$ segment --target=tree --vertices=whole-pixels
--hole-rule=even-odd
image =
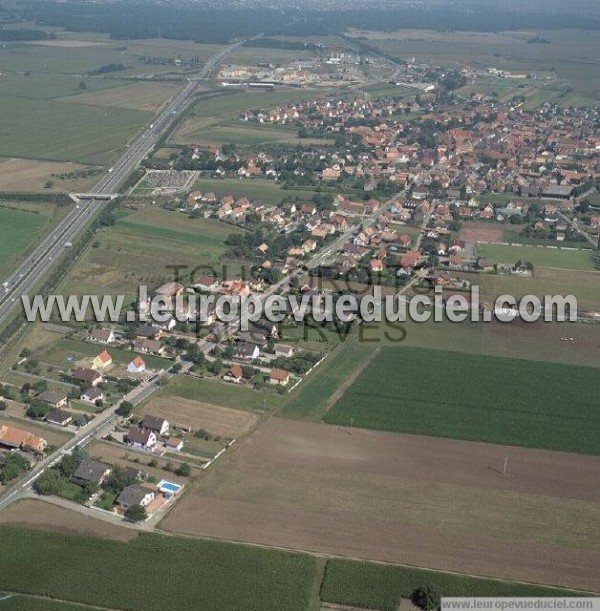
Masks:
[[[34,486],[37,492],[42,495],[55,495],[60,491],[62,483],[60,473],[54,469],[47,469],[37,480]]]
[[[117,408],[116,413],[120,416],[125,417],[129,416],[132,412],[134,407],[132,403],[128,401],[122,401],[119,407]]]
[[[23,472],[29,468],[29,462],[22,456],[15,453],[9,453],[0,468],[0,482],[5,483],[9,482],[19,476]]]
[[[441,601],[441,597],[439,592],[436,587],[429,584],[418,588],[414,593],[412,599],[414,604],[424,611],[431,611],[440,607]]]
[[[148,516],[145,508],[140,505],[133,505],[127,509],[125,513],[125,517],[129,520],[133,522],[141,522],[146,520]]]
[[[26,415],[32,418],[39,419],[43,418],[50,412],[52,408],[47,404],[40,400],[34,399],[31,404],[27,410]]]
[[[135,478],[129,475],[123,467],[115,466],[111,472],[103,486],[106,490],[119,493],[126,487],[135,483]]]
[[[7,405],[6,401],[2,400],[0,400],[0,411],[3,411],[7,409]]]
[[[187,477],[190,475],[191,471],[190,465],[186,462],[184,462],[177,468],[175,472],[177,476]]]
[[[47,180],[44,184],[44,188],[49,189],[51,189],[54,185],[53,181],[51,180]]]
[[[86,83],[84,82],[86,81],[80,81],[79,85],[79,89],[84,90],[86,90],[88,88]]]

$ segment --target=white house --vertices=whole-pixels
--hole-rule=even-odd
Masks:
[[[127,443],[133,447],[149,451],[153,450],[157,443],[157,437],[155,433],[149,429],[131,428],[127,435]]]
[[[127,371],[128,373],[137,374],[145,372],[146,366],[145,361],[140,357],[138,356],[131,361],[128,366]]]

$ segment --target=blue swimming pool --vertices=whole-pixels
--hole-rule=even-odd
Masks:
[[[182,486],[174,483],[162,480],[158,486],[161,492],[166,493],[173,494],[177,494],[181,490]]]

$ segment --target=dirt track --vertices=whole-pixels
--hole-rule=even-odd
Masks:
[[[211,469],[162,522],[163,527],[172,531],[449,570],[600,591],[600,458],[439,439],[356,430],[351,432],[337,427],[270,419],[236,450]],[[509,456],[508,476],[501,476],[504,457]]]

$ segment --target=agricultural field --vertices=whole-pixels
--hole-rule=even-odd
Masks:
[[[273,180],[261,179],[247,179],[243,180],[227,178],[207,178],[199,177],[194,184],[193,189],[203,192],[211,192],[220,197],[230,193],[237,198],[245,197],[269,204],[278,204],[284,199],[301,200],[308,201],[317,193],[309,188],[305,189],[283,189],[281,185]]]
[[[325,416],[325,422],[391,431],[579,453],[600,455],[600,419],[597,413],[598,376],[595,369],[514,359],[477,356],[439,350],[430,350],[403,347],[384,349]],[[475,386],[472,382],[474,374],[479,382]]]
[[[482,69],[492,67],[517,73],[534,73],[539,77],[535,80],[514,80],[497,78],[493,84],[487,76],[482,79],[482,90],[496,93],[509,99],[513,95],[525,95],[530,98],[532,107],[544,101],[555,101],[563,105],[578,105],[592,102],[600,98],[600,66],[595,62],[600,46],[600,33],[593,31],[571,30],[545,30],[543,36],[549,44],[527,44],[533,32],[518,31],[491,33],[465,32],[442,32],[422,30],[401,30],[394,32],[368,32],[352,30],[350,36],[366,37],[369,44],[400,60],[413,56],[443,65],[453,64],[460,67],[467,65]],[[573,90],[570,94],[566,86]]]
[[[112,540],[28,530],[4,526],[0,528],[4,551],[11,560],[0,576],[0,589],[34,595],[40,593],[50,598],[93,605],[100,601],[109,608],[124,608],[134,611],[161,611],[166,608],[175,608],[179,611],[202,609],[208,611],[261,609],[265,610],[308,611],[317,596],[317,560],[309,556],[278,551],[253,548],[227,543],[183,539],[143,533],[136,539],[125,543]],[[169,587],[165,587],[164,571],[167,567]],[[30,570],[33,565],[37,568],[33,577]]]
[[[34,530],[50,531],[102,538],[119,541],[128,541],[133,539],[138,535],[135,531],[104,521],[90,519],[84,515],[51,503],[53,502],[37,499],[22,499],[10,505],[0,513],[0,525],[12,525]]]
[[[59,40],[25,43],[3,43],[1,56],[0,95],[0,156],[49,161],[63,161],[106,166],[114,160],[127,142],[182,85],[176,80],[173,84],[142,81],[136,78],[171,72],[176,79],[183,78],[185,70],[173,65],[147,64],[139,61],[142,56],[169,59],[197,57],[202,62],[222,48],[218,45],[202,45],[187,41],[141,40],[123,44],[103,36],[80,33],[76,35],[58,32]],[[123,64],[127,69],[98,76],[85,75],[109,64]]]
[[[160,527],[171,532],[296,549],[538,583],[597,590],[600,561],[600,500],[598,484],[599,457],[525,449],[411,435],[403,435],[271,418],[256,429],[253,435],[211,467],[161,521]],[[503,463],[508,455],[507,475],[503,475]]]
[[[127,141],[135,135],[145,123],[152,119],[153,114],[148,112],[114,107],[102,107],[73,104],[51,100],[37,100],[2,95],[0,99],[0,130],[3,136],[0,142],[0,156],[29,158],[56,161],[69,161],[87,164],[100,165],[108,163],[117,156]]]
[[[83,191],[95,183],[101,170],[97,168],[66,162],[53,162],[24,159],[12,158],[0,160],[0,191],[15,192],[45,192],[50,193],[72,191]]]
[[[258,416],[247,411],[238,410],[205,403],[201,401],[187,400],[180,397],[176,397],[168,396],[154,397],[135,410],[142,416],[148,414],[166,419],[177,427],[188,427],[195,431],[202,429],[213,435],[230,439],[237,438],[247,433],[256,426],[259,420]]]
[[[114,88],[82,93],[61,99],[61,101],[94,106],[126,108],[157,113],[167,101],[177,93],[180,88],[179,84],[143,82],[139,83],[127,84]]]
[[[526,246],[480,243],[475,246],[475,252],[476,256],[488,258],[502,264],[513,264],[520,259],[531,262],[536,267],[546,267],[576,270],[591,271],[596,269],[592,260],[593,251],[589,249],[577,250],[544,246]]]
[[[26,253],[27,249],[57,221],[60,213],[54,204],[46,203],[33,204],[16,202],[0,202],[0,277],[5,278]]]
[[[402,600],[409,600],[415,591],[426,584],[431,585],[444,596],[453,596],[464,597],[471,596],[484,597],[497,596],[525,597],[574,596],[575,592],[526,584],[520,584],[468,576],[448,574],[415,568],[384,565],[339,559],[332,559],[327,562],[321,595],[323,601],[383,611],[398,611]]]
[[[148,208],[130,214],[120,215],[115,225],[100,234],[70,273],[62,287],[64,294],[97,294],[99,286],[109,294],[121,294],[134,295],[140,285],[147,285],[151,291],[162,283],[173,280],[173,270],[166,267],[170,265],[187,265],[191,270],[198,266],[219,266],[226,247],[223,240],[230,234],[243,231],[233,226],[206,219],[190,219],[183,214],[152,208]]]

